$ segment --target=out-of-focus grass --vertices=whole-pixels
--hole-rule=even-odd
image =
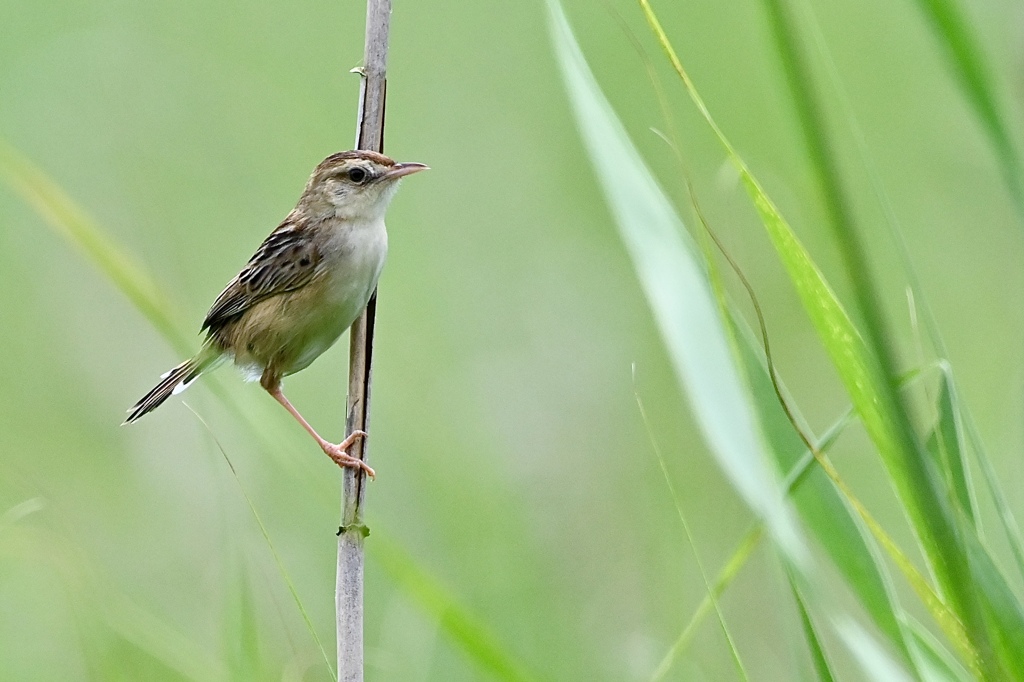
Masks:
[[[850,272],[860,308],[871,330],[867,344],[771,199],[715,122],[682,65],[648,2],[639,0],[644,13],[691,98],[735,166],[826,349],[886,465],[937,581],[934,591],[924,583],[896,545],[883,534],[882,543],[911,578],[923,600],[969,669],[984,679],[1004,679],[1021,665],[1015,640],[1021,629],[1021,606],[976,536],[974,523],[961,524],[961,518],[973,519],[973,504],[961,456],[942,455],[955,446],[957,420],[944,389],[940,396],[939,419],[930,439],[932,458],[924,457],[904,401],[897,395],[883,315],[869,307],[878,303],[866,270]],[[599,94],[558,7],[553,5],[555,40],[585,142],[638,271],[680,377],[702,419],[713,451],[723,454],[722,466],[730,471],[729,441],[718,438],[707,406],[715,416],[743,414],[742,401],[722,401],[710,386],[730,386],[735,379],[702,380],[709,368],[728,366],[704,343],[719,321],[706,315],[696,322],[701,301],[710,300],[709,290],[684,280],[694,269],[679,240],[682,229]],[[846,209],[813,94],[803,81],[806,77],[784,6],[773,2],[769,8],[822,185],[843,249],[850,251],[849,264],[864,256]],[[800,593],[809,586],[815,608],[831,611],[816,585],[817,575],[788,542],[786,526],[775,527],[775,539],[799,584],[793,586],[818,677],[831,680],[832,673]],[[879,662],[879,651],[868,652],[864,635],[851,636],[848,624],[836,629],[868,670]],[[772,524],[773,514],[741,475],[732,479],[739,493]],[[935,661],[948,660],[940,649],[937,656],[914,654],[905,660],[918,677],[931,677]],[[877,536],[881,530],[832,472],[833,479]],[[904,631],[892,640],[909,653],[925,641]],[[721,296],[723,317],[730,319],[729,305]],[[754,467],[763,485],[773,478]],[[693,362],[695,349],[704,363]],[[739,661],[731,637],[729,649]],[[747,453],[759,451],[747,444]]]
[[[5,139],[0,139],[0,175],[6,183],[70,244],[78,248],[94,265],[145,317],[180,354],[190,354],[193,350],[187,338],[181,331],[182,325],[176,321],[170,302],[150,276],[88,216],[44,173],[16,150]]]
[[[712,117],[682,65],[648,2],[639,0],[649,22],[694,103],[736,167],[817,330],[889,470],[936,575],[940,588],[963,623],[952,623],[933,595],[924,601],[975,673],[988,679],[1002,679],[1021,665],[1016,644],[1012,643],[1020,629],[1020,605],[993,564],[989,554],[972,534],[975,527],[959,523],[962,513],[970,518],[973,511],[970,495],[960,494],[960,501],[968,504],[964,512],[953,509],[937,476],[946,471],[945,483],[955,492],[966,487],[961,459],[941,458],[942,428],[948,429],[955,438],[955,414],[940,408],[939,423],[933,437],[933,461],[923,457],[903,402],[896,395],[884,324],[871,290],[870,275],[864,270],[850,272],[859,303],[871,330],[868,336],[875,347],[867,345],[780,213]],[[849,263],[858,263],[863,253],[850,223],[817,114],[818,106],[804,81],[808,73],[803,71],[783,5],[775,3],[768,5],[810,142],[843,249],[850,251]],[[832,677],[820,649],[820,642],[801,603],[800,608],[819,676]],[[598,152],[610,136],[606,135],[589,147],[599,169],[610,166]],[[665,296],[651,299],[655,308],[666,305]],[[927,675],[917,659],[913,665],[919,675]]]
[[[954,72],[964,91],[964,95],[976,112],[981,123],[990,138],[1006,177],[1007,186],[1018,203],[1019,208],[1024,209],[1024,183],[1021,174],[1022,167],[1018,150],[1006,123],[999,95],[980,41],[976,37],[964,11],[955,0],[916,0],[921,12],[929,18],[935,30],[938,43],[947,54]]]
[[[776,545],[800,587],[815,596],[816,605],[836,620],[840,617],[824,594],[817,569],[813,565],[787,506],[781,506],[783,491],[767,464],[769,450],[761,429],[762,421],[770,421],[777,399],[774,393],[762,393],[760,406],[744,372],[744,358],[752,356],[749,348],[746,355],[727,333],[733,313],[713,275],[709,278],[697,252],[683,237],[685,229],[640,159],[610,107],[598,89],[559,6],[551,2],[553,38],[581,132],[670,353],[682,388],[687,392],[712,450],[742,496],[765,522]],[[830,526],[824,536],[852,530],[843,526],[844,514],[823,517]],[[748,181],[761,191],[741,160],[731,152]],[[870,637],[857,635],[862,648],[852,649],[859,654],[870,648]],[[732,639],[725,629],[729,647],[742,672]],[[879,647],[870,653],[877,659],[886,657]],[[898,618],[890,609],[888,616],[894,623]],[[749,337],[740,335],[735,340],[749,342]],[[715,591],[705,580],[713,601]],[[698,98],[698,105],[714,126]],[[894,637],[894,643],[902,644],[902,637]],[[865,545],[861,545],[865,556],[870,556]],[[762,367],[755,363],[755,374]]]
[[[817,679],[823,682],[833,682],[835,678],[831,664],[822,644],[822,639],[816,627],[800,594],[799,588],[795,582],[791,581],[790,583],[799,612],[815,673]]]
[[[704,450],[630,263],[588,170],[544,31],[544,4],[483,2],[444,12],[424,3],[395,5],[389,80],[388,149],[399,158],[429,162],[431,175],[402,188],[389,215],[392,250],[382,283],[373,438],[382,473],[369,491],[368,680],[585,679],[736,679],[735,654],[752,680],[789,680],[815,674],[801,612],[772,556],[751,544],[733,555],[754,520]],[[16,679],[330,679],[328,671],[235,484],[203,428],[181,405],[170,404],[131,430],[117,427],[124,407],[198,341],[190,336],[210,300],[293,203],[306,173],[326,153],[349,146],[358,83],[345,73],[360,59],[360,3],[262,7],[201,3],[115,5],[58,0],[0,7],[0,24],[12,28],[0,46],[0,133],[87,210],[122,256],[108,265],[145,273],[180,339],[164,336],[101,275],[7,184],[0,186],[0,455],[0,544],[0,670]],[[1019,217],[1005,191],[1008,166],[978,108],[950,76],[927,17],[913,4],[872,0],[856,5],[811,2],[862,132],[855,146],[843,126],[847,113],[826,93],[821,108],[855,219],[866,228],[890,320],[904,320],[902,265],[885,240],[879,212],[896,216],[916,271],[915,300],[930,302],[923,342],[956,367],[951,421],[931,372],[906,389],[922,410],[915,424],[924,443],[935,430],[943,482],[967,486],[984,544],[971,550],[981,576],[998,576],[1015,551],[1016,498],[976,489],[974,481],[1018,485],[1019,348],[1006,340],[1022,335]],[[851,290],[836,265],[821,201],[761,3],[664,3],[654,6],[715,116],[845,302]],[[223,370],[186,395],[227,449],[320,639],[330,640],[337,499],[336,475],[266,398]],[[739,196],[716,142],[655,57],[693,182],[710,223],[753,281],[768,319],[778,367],[810,433],[821,433],[849,403],[755,215]],[[837,565],[820,577],[905,670],[928,669],[936,679],[968,679],[950,643],[817,467],[812,465],[792,493],[816,563]],[[567,10],[592,68],[640,153],[674,198],[686,202],[674,158],[647,128],[662,125],[656,99],[617,18],[588,2],[569,0]],[[954,22],[985,66],[985,88],[1015,149],[1012,20],[1005,2],[980,0]],[[828,451],[841,476],[921,571],[913,535],[859,424],[844,426]],[[294,400],[332,435],[342,428],[344,353],[331,352],[288,383]],[[758,414],[780,473],[808,458],[781,413]],[[686,542],[665,476],[675,488],[701,558],[711,577],[733,647],[700,607],[708,592]],[[857,676],[811,592],[805,603],[835,677]],[[763,360],[738,330],[757,409],[772,406]],[[651,56],[659,53],[633,0],[611,2]],[[635,406],[634,390],[642,399],[666,466],[663,474]],[[947,437],[953,428],[964,442],[961,477]],[[909,324],[896,324],[895,345],[916,346]],[[876,169],[862,173],[856,146],[876,157]],[[890,205],[872,206],[872,186],[883,186]],[[26,516],[16,511],[31,498],[44,505]],[[409,591],[424,575],[437,578],[421,591]]]

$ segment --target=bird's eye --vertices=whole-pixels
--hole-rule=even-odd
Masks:
[[[367,172],[361,168],[352,168],[348,173],[348,177],[353,183],[360,184],[366,180],[368,176]]]

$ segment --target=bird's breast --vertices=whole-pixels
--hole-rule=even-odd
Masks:
[[[323,256],[322,267],[325,277],[325,292],[330,302],[346,311],[343,327],[349,326],[365,305],[377,283],[387,254],[387,234],[383,220],[363,223],[346,221],[331,230],[321,248]]]
[[[339,221],[333,225],[322,225],[318,231],[316,245],[321,257],[316,273],[305,287],[257,302],[226,331],[222,342],[240,366],[251,376],[259,376],[266,368],[272,368],[281,377],[300,371],[337,341],[365,307],[377,283],[387,253],[387,236],[383,220],[373,222],[357,223]]]
[[[314,300],[315,314],[306,316],[293,328],[296,339],[295,355],[284,371],[289,374],[304,368],[334,343],[355,320],[365,307],[377,284],[387,254],[387,236],[383,220],[372,223],[345,224],[336,228],[321,246],[323,258],[316,283],[311,285],[309,294]]]

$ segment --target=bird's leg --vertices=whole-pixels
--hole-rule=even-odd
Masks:
[[[317,442],[323,450],[338,466],[362,469],[371,479],[375,477],[375,473],[373,469],[360,459],[348,454],[347,450],[357,439],[365,438],[367,434],[363,431],[357,430],[348,436],[345,440],[338,444],[332,444],[321,437],[290,402],[283,393],[281,387],[278,383],[268,387],[264,387],[303,427]]]

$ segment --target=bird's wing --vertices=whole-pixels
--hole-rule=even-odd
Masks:
[[[202,330],[214,329],[247,310],[261,300],[302,288],[311,281],[322,256],[304,228],[286,220],[261,245],[245,267],[225,288],[214,302],[203,323]]]

